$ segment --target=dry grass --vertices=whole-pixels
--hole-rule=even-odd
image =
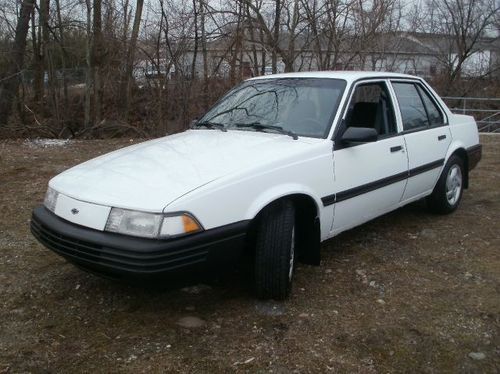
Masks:
[[[296,283],[290,300],[284,303],[260,302],[254,299],[245,277],[235,273],[211,282],[210,286],[187,289],[151,290],[123,285],[98,278],[80,271],[37,243],[30,234],[28,226],[32,207],[42,201],[48,178],[74,164],[129,143],[125,140],[101,141],[77,141],[65,146],[44,148],[23,142],[0,142],[0,372],[112,372],[116,371],[251,372],[388,372],[499,372],[500,366],[500,136],[483,136],[484,152],[483,160],[471,176],[471,188],[466,192],[460,210],[449,216],[429,215],[421,203],[413,204],[339,236],[323,246],[323,262],[321,267],[301,266],[297,273]],[[187,329],[176,324],[184,316],[195,316],[205,321],[202,327]],[[483,352],[484,360],[473,360],[467,355],[471,352]]]

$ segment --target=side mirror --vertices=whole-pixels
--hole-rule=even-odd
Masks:
[[[193,119],[190,123],[189,128],[193,128],[196,123],[197,123],[199,119],[197,118]]]
[[[378,137],[378,133],[374,128],[356,127],[348,127],[344,132],[340,140],[345,144],[357,144],[377,141]]]

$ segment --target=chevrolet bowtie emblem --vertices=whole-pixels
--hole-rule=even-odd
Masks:
[[[75,215],[79,213],[79,210],[75,208],[74,207],[71,211],[72,214]]]

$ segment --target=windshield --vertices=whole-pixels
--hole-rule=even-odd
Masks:
[[[345,80],[333,79],[299,78],[252,80],[243,83],[228,93],[206,114],[196,124],[220,128],[224,130],[231,129],[258,131],[274,130],[278,129],[283,133],[287,132],[301,136],[323,138],[327,136],[346,84]]]

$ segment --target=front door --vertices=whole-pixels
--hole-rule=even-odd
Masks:
[[[332,230],[332,235],[351,228],[398,207],[404,191],[408,172],[408,162],[405,143],[403,136],[399,134],[395,113],[387,81],[386,80],[357,83],[352,95],[344,117],[344,128],[339,131],[335,140],[334,163],[335,185],[335,215]],[[347,127],[368,127],[376,129],[378,134],[378,141],[361,144],[343,144],[340,138]]]

